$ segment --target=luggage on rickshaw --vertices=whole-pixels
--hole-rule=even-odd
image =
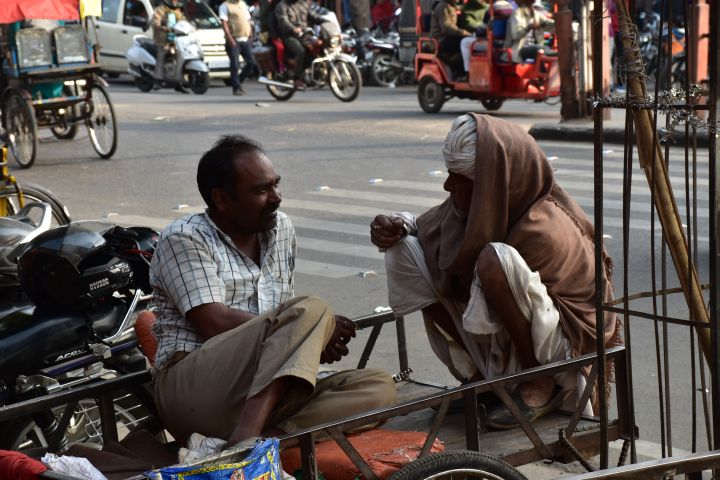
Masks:
[[[2,125],[10,136],[11,150],[20,167],[29,168],[36,159],[38,147],[38,129],[49,128],[55,137],[62,140],[74,139],[81,124],[86,126],[91,145],[101,158],[111,158],[117,147],[117,123],[105,81],[100,76],[100,66],[96,61],[96,46],[89,39],[80,12],[86,3],[71,0],[24,2],[20,0],[5,0],[0,5],[0,107],[2,111]],[[84,14],[99,14],[90,8],[85,7]]]

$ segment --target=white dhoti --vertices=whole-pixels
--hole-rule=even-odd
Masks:
[[[408,236],[400,242],[385,252],[385,257],[390,305],[398,316],[404,316],[436,303],[441,303],[451,316],[455,325],[460,325],[478,345],[478,363],[474,362],[463,346],[457,344],[448,333],[444,332],[429,314],[423,311],[424,322],[433,351],[458,380],[466,382],[478,372],[486,379],[490,379],[514,373],[522,370],[515,347],[501,319],[487,302],[479,281],[474,279],[468,305],[440,296],[428,271],[423,252],[417,237]],[[537,272],[533,272],[517,251],[511,246],[501,243],[491,243],[501,263],[516,302],[523,315],[529,323],[536,358],[542,365],[570,358],[570,344],[559,323],[559,314]],[[564,372],[554,375],[555,382],[568,392],[585,387],[585,378],[579,373]]]

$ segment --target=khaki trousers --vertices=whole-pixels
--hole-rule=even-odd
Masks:
[[[331,336],[335,325],[333,312],[326,303],[316,297],[296,297],[236,328],[209,339],[201,347],[170,367],[157,372],[154,382],[155,399],[163,422],[172,435],[182,441],[195,432],[218,438],[227,438],[235,427],[245,401],[260,392],[273,381],[282,377],[293,377],[299,381],[291,382],[284,402],[273,412],[266,427],[275,426],[288,433],[318,424],[395,403],[397,399],[394,383],[386,372],[372,369],[352,370],[337,373],[316,382],[320,356]]]

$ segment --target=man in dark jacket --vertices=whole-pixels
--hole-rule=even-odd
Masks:
[[[305,68],[306,60],[305,48],[301,40],[301,36],[310,23],[315,24],[319,24],[323,22],[322,18],[317,12],[310,10],[310,4],[308,0],[281,0],[276,7],[275,12],[279,33],[284,43],[286,48],[291,54],[295,61],[294,66],[294,76],[296,86],[303,86],[302,75]]]
[[[457,4],[455,0],[443,0],[437,4],[432,13],[430,33],[433,38],[437,39],[439,46],[439,56],[449,63],[457,80],[461,80],[464,75],[464,70],[462,60],[460,56],[460,42],[465,37],[471,36],[473,33],[458,26]]]

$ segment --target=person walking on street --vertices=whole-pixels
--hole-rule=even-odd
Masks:
[[[155,8],[152,21],[153,31],[153,37],[156,48],[156,63],[154,73],[155,83],[153,89],[157,90],[161,88],[164,75],[165,58],[168,46],[168,41],[172,38],[170,34],[172,26],[176,23],[185,19],[183,12],[178,0],[162,0],[162,2]],[[183,93],[189,92],[179,84],[174,89]]]
[[[225,48],[230,60],[231,83],[233,95],[241,95],[245,93],[242,87],[243,82],[256,66],[251,49],[251,41],[254,29],[250,13],[246,3],[242,0],[227,0],[220,5],[218,12],[225,36]],[[238,74],[240,53],[245,61],[242,71]]]

